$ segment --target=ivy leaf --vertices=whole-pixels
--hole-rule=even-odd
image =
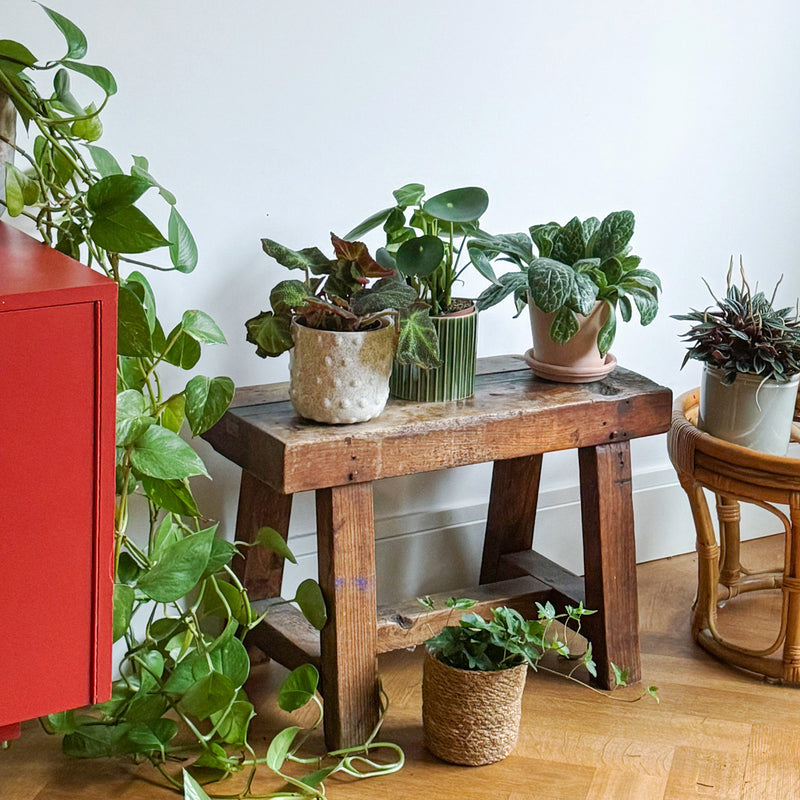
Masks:
[[[317,690],[319,679],[319,673],[312,664],[304,664],[290,672],[279,689],[278,698],[279,707],[286,712],[292,712],[307,704],[312,698]]]
[[[229,406],[234,394],[234,382],[228,377],[216,377],[212,379],[202,375],[197,375],[188,382],[185,390],[186,404],[186,416],[193,435],[197,436],[208,430],[216,424]]]
[[[132,389],[118,392],[117,396],[116,419],[116,444],[123,447],[131,444],[143,434],[156,420],[147,413],[147,403],[141,392]]]
[[[194,270],[198,262],[198,253],[196,243],[190,230],[174,205],[170,211],[168,226],[168,237],[170,241],[170,258],[173,265],[179,272],[189,273]]]
[[[5,200],[9,215],[13,217],[21,214],[25,206],[37,202],[39,198],[39,189],[38,184],[10,162],[5,162],[5,189],[6,195]]]
[[[135,596],[134,590],[129,586],[119,583],[114,584],[113,603],[112,641],[116,642],[124,635],[130,624]]]
[[[201,578],[209,559],[215,528],[212,527],[181,539],[166,547],[155,565],[141,576],[136,587],[154,601],[161,603],[175,602],[189,592]]]
[[[226,339],[220,328],[216,324],[210,316],[204,312],[197,310],[186,310],[182,317],[182,325],[185,332],[201,343],[212,344],[227,344]]]
[[[36,64],[37,59],[24,45],[12,40],[4,39],[0,41],[0,58],[19,66],[12,67],[14,72],[20,72],[24,67],[31,68]]]
[[[158,507],[179,515],[197,518],[201,515],[187,481],[183,480],[163,480],[143,475],[140,479],[142,488],[148,498]]]
[[[266,763],[269,768],[275,772],[279,772],[288,754],[296,736],[300,729],[294,725],[283,730],[274,737],[269,746],[266,757]]]
[[[88,207],[96,217],[107,217],[130,206],[150,187],[150,183],[142,178],[121,174],[113,174],[101,179],[90,187],[87,193],[86,199]]]
[[[171,244],[163,236],[156,227],[140,210],[133,206],[126,206],[112,214],[96,219],[91,226],[90,235],[97,245],[110,252],[129,253],[140,253]],[[113,175],[108,178],[131,177],[129,176]]]
[[[174,207],[176,200],[175,196],[158,182],[149,171],[149,165],[148,161],[144,156],[132,156],[133,164],[131,171],[131,175],[146,179],[151,186],[158,188],[159,193],[166,202]]]
[[[145,310],[140,299],[131,289],[120,285],[118,295],[118,339],[117,348],[119,356],[142,357],[149,357],[153,354],[150,328]]]
[[[64,16],[40,3],[38,3],[45,12],[55,24],[64,36],[67,44],[67,52],[63,58],[80,59],[84,57],[87,51],[87,41],[85,36],[81,30],[72,22]]]
[[[185,418],[185,398],[182,392],[170,397],[164,405],[163,405],[159,419],[162,426],[176,433],[179,433]]]
[[[98,114],[97,107],[93,102],[89,106],[81,110],[80,114],[86,116],[86,119],[78,119],[73,122],[70,129],[72,134],[86,142],[92,142],[101,138],[103,131],[103,125]]]
[[[245,700],[235,700],[226,714],[216,713],[211,715],[211,723],[217,727],[217,733],[224,742],[233,745],[243,745],[246,739],[250,722],[255,716],[255,711],[251,703]]]
[[[264,526],[258,530],[253,545],[264,547],[274,552],[283,558],[288,559],[291,563],[296,564],[296,558],[288,546],[284,538],[278,531],[273,528],[268,526]]]
[[[170,333],[168,338],[169,348],[163,350],[164,359],[169,363],[187,370],[195,366],[201,355],[201,347],[197,339],[185,331],[181,322]]]
[[[319,631],[323,628],[327,620],[327,613],[324,599],[318,583],[312,579],[306,579],[298,586],[294,600],[310,624]]]
[[[123,172],[119,164],[112,154],[102,147],[95,145],[87,145],[87,149],[91,156],[97,170],[101,177],[106,177],[111,175],[120,174]]]
[[[130,451],[130,460],[134,469],[142,475],[168,480],[177,480],[198,475],[209,476],[201,459],[183,439],[168,429],[156,425],[150,427],[134,444]]]
[[[236,688],[228,677],[218,672],[211,672],[189,687],[181,699],[179,705],[184,711],[201,720],[208,718],[212,714],[228,707],[236,695]]]
[[[100,66],[90,65],[65,59],[61,59],[60,63],[67,68],[84,75],[93,81],[109,96],[116,94],[117,90],[117,84],[111,72],[104,67]]]

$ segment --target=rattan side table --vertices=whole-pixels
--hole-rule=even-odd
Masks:
[[[766,455],[716,438],[696,428],[699,389],[676,398],[668,440],[669,455],[689,500],[696,530],[698,559],[698,589],[692,616],[692,633],[698,644],[721,660],[779,682],[800,683],[800,459]],[[782,588],[780,628],[773,643],[762,649],[749,648],[726,639],[717,627],[720,604],[742,593]],[[785,553],[783,567],[755,573],[745,569],[740,563],[740,501],[756,505],[776,515],[785,534]],[[716,535],[704,489],[714,492],[719,525],[719,543]],[[793,426],[793,440],[798,442],[797,427]],[[788,505],[788,516],[777,505]]]

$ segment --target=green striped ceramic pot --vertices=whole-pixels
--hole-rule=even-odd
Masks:
[[[440,402],[467,398],[473,395],[476,364],[477,325],[478,314],[474,306],[461,313],[431,318],[437,333],[442,365],[435,369],[422,369],[414,365],[401,365],[394,362],[390,383],[390,394],[396,398],[424,402]]]

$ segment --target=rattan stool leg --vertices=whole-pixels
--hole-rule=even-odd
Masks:
[[[783,588],[786,600],[786,636],[783,652],[783,681],[800,682],[800,546],[796,538],[800,532],[800,495],[793,494],[790,501],[790,514],[791,528],[787,535],[791,536],[790,546],[787,548],[788,554],[784,567]]]
[[[716,494],[717,503],[716,508],[719,522],[721,555],[719,582],[729,588],[729,597],[735,596],[738,592],[738,586],[742,570],[740,560],[740,524],[741,516],[739,500],[724,495]]]

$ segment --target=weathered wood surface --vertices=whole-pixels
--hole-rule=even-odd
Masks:
[[[535,576],[537,580],[549,587],[551,591],[551,599],[559,605],[576,605],[580,602],[585,602],[585,590],[583,578],[572,573],[534,550],[529,550],[506,554],[500,559],[498,571],[501,578],[511,578],[525,575]]]
[[[586,607],[597,612],[585,618],[584,629],[593,644],[599,682],[607,688],[615,687],[615,678],[611,664],[628,671],[630,683],[641,680],[641,668],[639,647],[635,544],[631,481],[630,447],[628,442],[615,442],[594,448],[579,449]]]
[[[414,599],[395,604],[378,607],[378,653],[419,645],[448,625],[457,625],[463,611],[454,610],[445,606],[449,597],[473,599],[477,602],[469,611],[488,618],[491,608],[506,606],[513,607],[528,618],[536,614],[535,601],[543,602],[551,596],[550,588],[536,579],[527,576],[519,578],[430,595],[435,607],[430,611]]]
[[[505,554],[530,550],[532,544],[543,455],[538,454],[500,461],[494,463],[479,582],[487,583],[498,579],[499,560]]]
[[[283,495],[259,480],[244,469],[241,476],[240,492],[236,523],[236,540],[252,543],[259,529],[265,526],[270,526],[279,532],[285,541],[288,536],[292,499],[292,495]],[[235,557],[232,564],[234,571],[247,590],[251,601],[280,596],[284,559],[274,552],[263,547],[248,548],[242,556]]]
[[[293,669],[305,663],[310,663],[319,669],[320,663],[320,638],[319,633],[294,606],[286,604],[276,605],[276,598],[254,602],[253,606],[258,615],[268,611],[266,618],[248,633],[245,641],[247,645],[254,645],[271,658],[289,669]]]
[[[364,483],[317,490],[318,569],[320,587],[327,606],[328,620],[321,633],[321,683],[326,702],[325,735],[329,747],[335,749],[350,747],[366,741],[378,720],[379,709],[376,619],[376,587],[372,485]]]
[[[383,413],[375,420],[355,425],[329,426],[298,419],[289,402],[267,402],[230,409],[216,426],[203,435],[217,451],[279,491],[288,494],[319,488],[366,482],[383,478],[621,441],[662,432],[668,429],[671,403],[671,391],[620,367],[602,381],[579,385],[556,384],[536,378],[521,360],[510,356],[493,358],[476,380],[475,396],[467,400],[447,403],[418,403],[391,399]],[[273,389],[249,388],[240,392],[241,402],[253,402]]]

